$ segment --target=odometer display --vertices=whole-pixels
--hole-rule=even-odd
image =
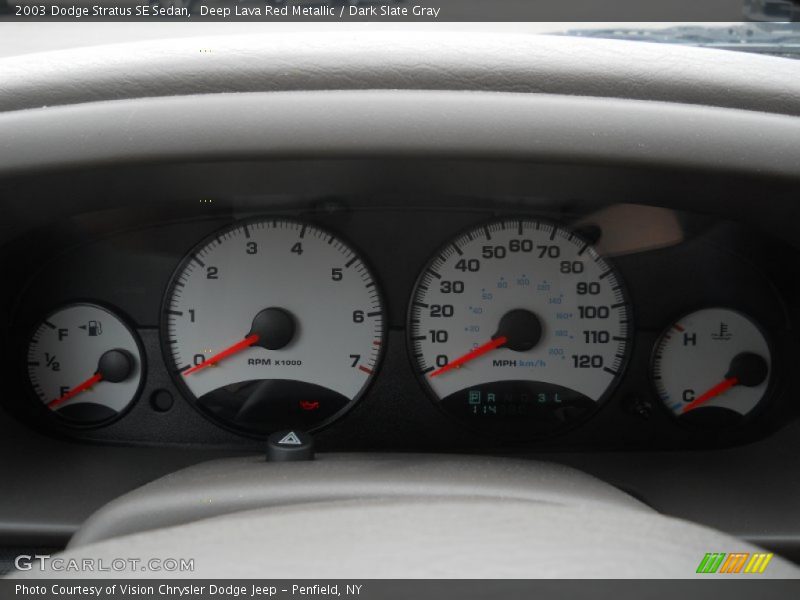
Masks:
[[[175,274],[163,308],[164,349],[178,382],[201,411],[226,426],[260,435],[291,426],[312,429],[327,422],[351,405],[361,395],[377,368],[382,351],[383,331],[383,308],[374,277],[355,251],[334,235],[310,224],[282,219],[272,219],[237,224],[213,235],[189,254]]]
[[[503,220],[475,228],[445,246],[427,266],[418,281],[409,314],[410,345],[418,373],[442,407],[451,414],[483,429],[523,437],[553,432],[587,417],[607,396],[624,369],[628,349],[630,310],[621,282],[612,266],[581,236],[565,228],[537,220]]]

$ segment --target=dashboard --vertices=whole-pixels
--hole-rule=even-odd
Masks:
[[[4,491],[0,496],[0,549],[62,549],[98,509],[113,504],[108,524],[151,523],[159,499],[176,500],[164,528],[232,506],[237,510],[418,494],[508,497],[508,490],[548,503],[569,496],[581,512],[602,482],[600,509],[611,495],[664,515],[697,523],[800,561],[799,409],[794,378],[799,355],[800,287],[797,283],[800,63],[772,57],[631,42],[462,31],[413,33],[363,30],[358,35],[319,31],[214,38],[214,54],[200,53],[188,37],[7,58],[0,61],[0,198],[4,212],[0,224],[0,438]],[[268,436],[287,429],[311,432],[318,455],[310,464],[278,465],[263,462]]]
[[[69,439],[126,444],[195,444],[225,448],[257,448],[267,434],[292,427],[316,433],[322,449],[441,450],[542,447],[570,449],[574,447],[671,449],[735,444],[762,437],[798,416],[784,386],[798,351],[793,332],[796,287],[784,274],[797,257],[796,249],[743,223],[691,212],[629,203],[560,205],[545,198],[429,198],[421,208],[391,196],[345,197],[294,199],[262,197],[243,202],[222,198],[179,199],[167,210],[141,210],[131,207],[74,214],[20,236],[6,252],[7,256],[37,256],[35,270],[25,260],[8,273],[12,317],[4,378],[18,390],[4,400],[7,410],[33,428]]]

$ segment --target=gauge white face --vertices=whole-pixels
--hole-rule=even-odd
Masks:
[[[192,253],[176,273],[166,305],[164,341],[178,379],[189,390],[202,410],[227,425],[259,434],[286,427],[314,427],[334,416],[358,397],[378,367],[383,336],[383,310],[372,274],[353,250],[336,237],[313,226],[288,220],[275,219],[241,224],[220,232]]]
[[[37,328],[29,345],[27,360],[29,378],[36,394],[46,406],[67,420],[84,423],[98,423],[112,418],[122,411],[134,400],[141,382],[142,374],[140,349],[132,332],[120,319],[108,310],[92,304],[72,304],[52,313]]]
[[[674,415],[695,417],[706,411],[712,420],[715,414],[730,421],[730,412],[742,417],[752,411],[764,397],[768,386],[771,367],[771,354],[766,340],[756,325],[741,313],[725,308],[709,308],[689,314],[670,326],[660,339],[654,354],[653,377],[659,397]],[[709,408],[728,409],[713,411],[704,410]]]
[[[446,409],[477,424],[492,427],[499,424],[523,434],[549,431],[585,416],[606,394],[624,367],[628,343],[629,307],[615,270],[584,240],[567,229],[534,220],[507,220],[479,227],[459,237],[441,251],[426,268],[417,285],[410,314],[410,337],[419,372]]]

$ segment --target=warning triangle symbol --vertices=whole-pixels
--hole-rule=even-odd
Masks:
[[[289,445],[301,445],[302,443],[294,431],[292,431],[279,440],[278,444]]]

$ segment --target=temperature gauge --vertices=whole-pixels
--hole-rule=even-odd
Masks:
[[[28,348],[27,363],[28,374],[33,390],[44,405],[63,419],[78,424],[98,424],[114,418],[127,408],[136,397],[142,378],[142,354],[134,334],[121,319],[106,309],[92,304],[70,304],[51,314],[41,322],[32,337]]]
[[[723,426],[734,425],[744,417],[753,412],[765,397],[771,370],[771,356],[768,344],[760,330],[747,316],[733,310],[721,308],[709,308],[692,313],[673,323],[662,335],[655,349],[653,367],[653,379],[660,399],[673,414],[683,420],[699,424]]]

